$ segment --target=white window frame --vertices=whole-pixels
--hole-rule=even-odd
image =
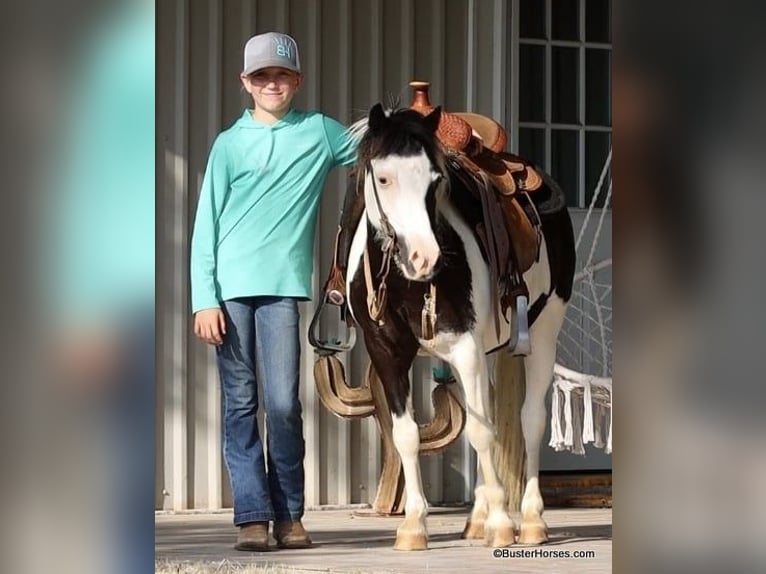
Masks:
[[[585,148],[586,132],[598,132],[612,134],[612,126],[585,125],[585,96],[586,92],[585,77],[586,48],[608,49],[612,53],[612,43],[585,42],[585,20],[586,0],[579,0],[579,37],[582,41],[552,40],[552,0],[539,0],[545,3],[545,22],[547,39],[520,39],[520,0],[512,0],[511,12],[511,60],[510,64],[511,92],[509,117],[511,118],[511,150],[518,151],[519,128],[535,128],[544,130],[545,138],[545,170],[551,173],[551,152],[552,130],[557,129],[578,131],[577,172],[578,176],[577,205],[569,208],[578,209],[587,209],[585,182]],[[578,48],[578,93],[579,97],[578,116],[582,121],[582,125],[552,122],[552,47],[563,47]],[[519,121],[519,53],[521,44],[541,46],[545,47],[545,122]]]

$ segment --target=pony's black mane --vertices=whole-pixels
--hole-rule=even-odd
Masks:
[[[435,135],[424,118],[419,112],[407,108],[394,110],[378,125],[371,125],[360,142],[358,150],[358,166],[362,172],[370,160],[395,155],[407,157],[417,155],[424,150],[432,165],[437,167],[443,164],[443,156],[436,139]]]

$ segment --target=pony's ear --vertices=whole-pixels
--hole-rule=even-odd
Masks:
[[[371,131],[375,131],[380,128],[386,117],[381,103],[376,103],[370,110],[368,118],[368,126]]]
[[[441,106],[437,106],[424,118],[425,124],[430,132],[435,133],[438,127],[440,121],[441,113]]]

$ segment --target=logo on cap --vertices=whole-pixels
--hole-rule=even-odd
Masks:
[[[292,60],[292,42],[287,38],[283,36],[278,37],[274,38],[277,56],[283,57]]]

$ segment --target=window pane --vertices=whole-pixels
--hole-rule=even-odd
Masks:
[[[611,168],[608,170],[601,188],[596,190],[603,167],[608,154],[611,143],[611,134],[603,132],[586,132],[585,139],[586,150],[585,159],[585,168],[586,172],[585,177],[585,207],[589,206],[595,191],[599,193],[596,205],[599,207],[603,207],[609,183]]]
[[[579,15],[578,0],[552,0],[552,39],[557,40],[568,40],[579,41]]]
[[[611,0],[586,0],[586,41],[591,42],[598,42],[611,43]]]
[[[545,26],[545,2],[540,0],[522,0],[520,4],[519,26],[521,38],[525,38],[546,39]]]
[[[579,123],[578,110],[578,48],[572,48],[552,47],[552,122],[557,123]]]
[[[541,122],[545,121],[545,46],[534,46],[521,44],[519,50],[519,121],[536,121]]]
[[[611,126],[612,115],[611,96],[611,50],[587,49],[585,58],[586,62],[586,72],[585,76],[586,86],[586,123],[592,125]]]
[[[525,128],[519,128],[519,148],[518,152],[521,157],[525,158],[542,167],[545,166],[545,129]]]
[[[577,171],[578,161],[578,132],[574,130],[553,130],[551,145],[551,174],[564,191],[567,198],[567,204],[571,207],[579,207],[578,196],[578,175]]]

